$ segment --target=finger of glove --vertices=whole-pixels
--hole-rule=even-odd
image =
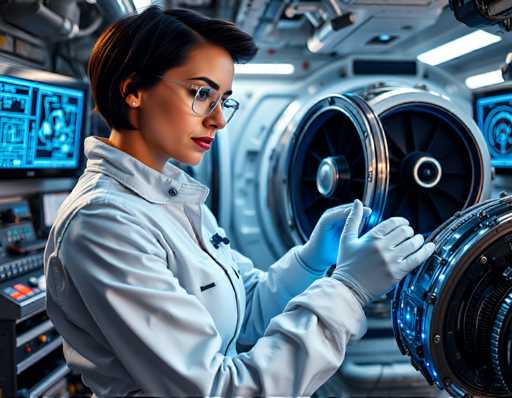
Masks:
[[[386,236],[386,240],[391,247],[395,247],[399,245],[403,242],[414,236],[414,232],[413,228],[408,225],[401,225],[394,230]]]
[[[339,224],[344,223],[347,217],[350,212],[353,205],[352,203],[348,204],[345,204],[328,209],[321,217],[321,222],[326,225]]]
[[[414,253],[422,247],[424,243],[424,236],[418,234],[404,241],[400,244],[395,247],[395,253],[400,257],[397,257],[401,260],[406,258],[410,255]]]
[[[359,238],[359,228],[363,218],[363,207],[361,201],[356,199],[353,204],[353,206],[347,218],[341,237],[341,242],[344,243]]]
[[[367,220],[368,220],[371,213],[371,209],[367,207],[363,207],[363,219],[359,227],[359,232],[358,236],[361,236],[363,232],[367,225]]]
[[[353,202],[348,204],[345,204],[328,209],[322,216],[328,222],[335,222],[340,220],[345,221],[353,206]],[[368,207],[364,206],[363,209],[363,217],[368,217],[371,213],[372,210]]]
[[[403,260],[402,261],[401,269],[406,273],[411,271],[423,263],[434,253],[435,249],[435,245],[431,242],[424,244],[420,249]]]
[[[409,221],[402,217],[393,217],[384,221],[378,225],[368,232],[375,236],[385,236],[387,235],[397,228],[403,225],[409,225]]]
[[[353,203],[347,203],[338,206],[332,207],[326,210],[323,214],[323,216],[327,217],[331,217],[334,215],[343,215],[346,211],[351,209],[353,205]]]

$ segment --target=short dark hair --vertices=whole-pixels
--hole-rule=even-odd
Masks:
[[[149,89],[158,83],[160,75],[169,69],[183,64],[189,52],[194,46],[205,42],[224,48],[231,56],[235,63],[243,63],[251,60],[258,50],[251,36],[241,30],[229,21],[209,18],[193,11],[183,9],[163,10],[156,6],[151,6],[139,15],[131,15],[116,22],[107,28],[98,39],[92,51],[88,66],[88,72],[96,109],[105,119],[111,128],[134,129],[128,118],[128,109],[124,100],[126,96],[140,89]],[[121,83],[129,77],[134,81],[128,85],[126,92],[121,93]]]

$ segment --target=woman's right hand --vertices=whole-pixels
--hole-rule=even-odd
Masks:
[[[422,235],[415,235],[407,220],[401,217],[394,217],[384,221],[359,238],[359,228],[363,218],[363,204],[357,199],[353,205],[344,227],[340,240],[336,267],[331,277],[340,281],[353,290],[360,303],[364,306],[370,301],[389,291],[398,282],[410,272],[425,261],[434,253],[435,247],[433,243],[425,243]]]

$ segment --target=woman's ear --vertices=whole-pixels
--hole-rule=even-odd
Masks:
[[[133,88],[134,82],[132,76],[121,82],[120,89],[123,97],[128,107],[133,108],[137,108],[140,106],[141,98],[141,94],[139,90],[134,90]]]

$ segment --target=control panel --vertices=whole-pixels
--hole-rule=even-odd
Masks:
[[[34,227],[31,210],[28,201],[20,198],[0,202],[0,359],[0,396],[21,396],[32,397],[47,393],[51,387],[61,383],[69,371],[62,355],[62,338],[57,332],[46,313],[45,286],[43,271],[43,254],[46,241],[37,237]]]
[[[39,285],[43,268],[43,254],[45,241],[37,237],[34,229],[30,207],[26,200],[20,199],[0,203],[0,319],[19,319],[45,308],[44,292]]]
[[[44,278],[42,268],[42,254],[30,256],[28,259],[23,259],[20,263],[13,264],[5,274],[6,276],[10,273],[11,277],[0,284],[0,319],[10,319],[14,320],[23,318],[41,310],[45,310],[45,301]]]

